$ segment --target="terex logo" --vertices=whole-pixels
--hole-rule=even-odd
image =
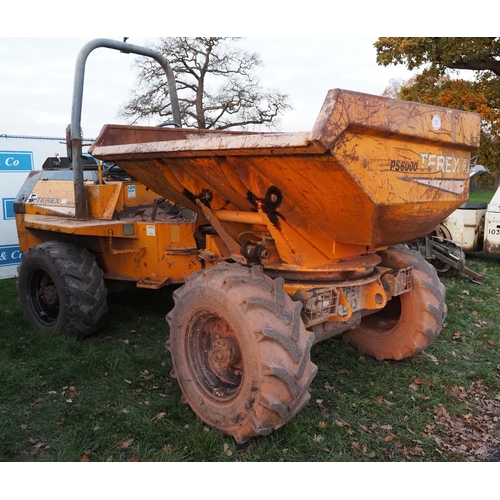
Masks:
[[[459,158],[452,156],[447,156],[441,155],[420,153],[422,163],[421,167],[422,171],[433,172],[439,172],[468,174],[470,170],[469,158]]]

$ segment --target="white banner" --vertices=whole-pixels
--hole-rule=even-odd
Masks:
[[[14,200],[21,187],[31,170],[40,170],[46,158],[57,156],[66,157],[66,150],[65,139],[61,138],[26,137],[16,136],[0,135],[0,279],[17,277],[17,268],[21,259],[14,212]]]

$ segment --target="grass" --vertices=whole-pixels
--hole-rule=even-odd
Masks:
[[[97,334],[82,341],[66,337],[41,336],[30,330],[24,321],[17,303],[15,280],[0,280],[0,461],[68,462],[89,461],[253,462],[292,461],[382,462],[389,461],[474,461],[487,459],[498,452],[500,441],[498,425],[500,413],[500,335],[497,316],[500,300],[500,261],[475,255],[467,257],[467,266],[485,276],[483,285],[472,284],[464,274],[443,279],[447,292],[448,317],[441,334],[423,354],[400,362],[378,362],[361,354],[340,339],[331,339],[314,346],[311,354],[320,371],[310,387],[311,401],[294,419],[268,437],[254,439],[242,446],[200,423],[188,406],[182,403],[180,387],[169,375],[173,365],[164,345],[169,334],[165,316],[173,305],[171,287],[158,291],[136,290],[108,296],[109,313],[105,324]],[[471,192],[471,201],[490,201],[493,191]]]
[[[447,288],[448,317],[444,328],[437,340],[425,353],[401,362],[379,362],[364,356],[337,338],[323,342],[313,347],[312,358],[320,369],[311,387],[311,401],[293,420],[268,437],[255,439],[239,447],[230,439],[199,423],[189,407],[181,403],[181,393],[176,381],[170,378],[171,360],[163,345],[169,333],[164,314],[172,307],[172,288],[159,291],[138,290],[109,296],[110,311],[105,326],[95,335],[82,341],[64,337],[39,336],[26,326],[17,305],[15,279],[0,282],[0,461],[7,461],[413,461],[450,461],[483,460],[494,450],[499,438],[495,413],[499,415],[500,374],[500,339],[497,317],[500,299],[500,262],[472,256],[467,265],[486,276],[484,285],[473,284],[463,275],[443,280]]]
[[[470,192],[469,201],[474,202],[484,202],[489,203],[494,194],[495,194],[496,190],[480,190],[476,191],[472,191]]]

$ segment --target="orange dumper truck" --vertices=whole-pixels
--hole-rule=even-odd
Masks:
[[[398,360],[417,354],[437,338],[446,316],[445,290],[433,267],[403,244],[427,234],[468,198],[470,152],[479,145],[479,115],[337,89],[329,91],[312,130],[299,133],[256,133],[160,127],[105,125],[89,151],[100,163],[93,171],[81,167],[80,113],[83,76],[78,73],[88,54],[98,46],[153,57],[167,70],[174,121],[180,126],[175,81],[167,61],[148,49],[100,38],[84,47],[77,63],[72,120],[67,136],[72,169],[32,172],[14,202],[22,257],[18,281],[19,301],[26,319],[38,332],[67,333],[83,337],[96,331],[106,314],[107,287],[129,281],[138,287],[157,289],[170,284],[183,284],[174,293],[175,307],[166,315],[169,326],[167,345],[172,357],[173,371],[187,402],[200,419],[241,443],[254,436],[265,435],[285,424],[310,400],[309,387],[317,371],[309,353],[314,343],[336,336],[380,360]]]

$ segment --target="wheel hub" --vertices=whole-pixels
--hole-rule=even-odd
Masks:
[[[40,298],[50,307],[53,308],[58,304],[58,297],[56,289],[54,285],[48,285],[50,286],[41,287],[39,291]]]
[[[45,325],[50,326],[56,323],[59,313],[59,297],[56,285],[48,273],[41,269],[35,269],[30,275],[28,281],[28,288],[30,291],[30,301],[32,309],[38,320]]]
[[[241,372],[236,366],[241,360],[241,354],[237,343],[235,339],[230,337],[213,338],[208,358],[211,369],[214,371],[221,380],[232,385],[238,385]]]
[[[242,381],[243,373],[243,361],[240,347],[235,333],[225,319],[215,314],[204,311],[197,314],[193,317],[188,328],[187,356],[192,375],[198,385],[206,394],[220,402],[227,402],[232,400],[238,392]]]

